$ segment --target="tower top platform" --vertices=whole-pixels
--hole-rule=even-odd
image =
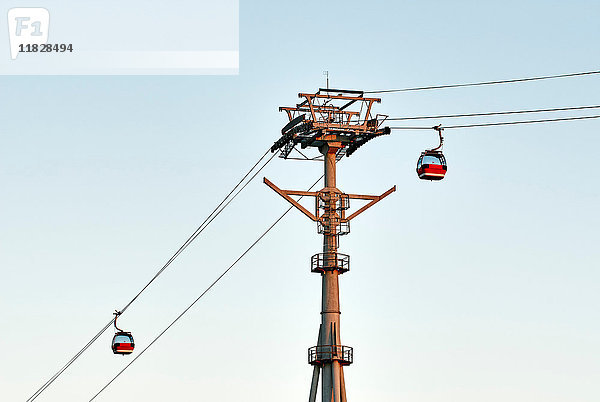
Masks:
[[[281,149],[281,157],[287,158],[298,144],[303,149],[309,147],[315,147],[319,148],[325,145],[336,148],[338,153],[338,159],[345,154],[349,156],[361,146],[373,138],[390,133],[389,127],[381,127],[388,116],[379,114],[373,116],[372,109],[374,103],[381,103],[381,98],[365,98],[363,91],[336,89],[328,89],[320,88],[316,93],[298,93],[298,97],[304,100],[292,107],[280,107],[278,111],[286,111],[289,121],[281,130],[282,135],[271,148],[271,152]]]

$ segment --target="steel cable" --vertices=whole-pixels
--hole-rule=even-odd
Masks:
[[[276,226],[293,207],[291,205],[287,210],[272,223],[247,249],[222,273],[185,309],[162,331],[138,354],[106,384],[90,399],[90,402],[95,399],[105,390],[125,371],[140,357],[160,338],[181,318],[206,294],[259,242],[272,229]],[[307,191],[310,191],[324,176],[323,174]],[[301,195],[298,200],[302,199]]]
[[[384,120],[386,121],[420,120],[432,119],[449,118],[476,117],[502,115],[520,114],[539,113],[547,112],[568,111],[576,110],[595,109],[600,108],[600,105],[592,105],[590,106],[564,107],[558,108],[535,109],[527,110],[516,110],[512,111],[490,112],[474,113],[458,114],[437,115],[425,116],[403,117],[389,117]]]
[[[194,232],[152,278],[120,311],[122,313],[130,307],[137,299],[171,264],[208,226],[241,192],[256,176],[278,153],[274,153],[246,182],[240,188],[240,186],[264,159],[270,151],[270,147],[238,182],[233,188],[214,209]],[[32,402],[43,392],[71,365],[113,324],[114,319],[111,319],[99,332],[60,369],[36,391],[33,395],[28,398],[26,402]],[[239,189],[232,197],[232,194],[239,188]]]
[[[529,120],[515,121],[503,122],[481,123],[458,125],[446,126],[442,126],[443,129],[455,129],[476,127],[499,126],[506,125],[527,124],[551,122],[569,121],[591,119],[600,118],[600,115],[593,115],[589,116],[583,116],[571,117],[548,119]],[[434,129],[434,127],[420,126],[391,126],[390,129],[395,130],[429,130]]]
[[[512,83],[533,81],[572,77],[600,74],[600,70],[593,71],[581,72],[553,75],[524,78],[501,80],[468,83],[441,85],[394,89],[377,90],[369,91],[364,91],[365,94],[404,92],[427,90],[442,89],[477,86]]]

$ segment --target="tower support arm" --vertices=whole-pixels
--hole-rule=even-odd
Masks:
[[[381,195],[373,197],[371,201],[356,211],[345,219],[349,221],[357,216],[378,202],[392,193],[396,191],[396,186],[394,186]],[[350,198],[363,199],[367,198],[365,196],[355,195],[349,195]]]
[[[317,194],[311,192],[293,191],[289,191],[283,190],[279,188],[265,177],[263,179],[264,183],[281,196],[285,199],[291,204],[307,216],[307,217],[316,222],[318,218],[295,200],[289,196],[289,194],[298,195],[307,195],[314,196]]]

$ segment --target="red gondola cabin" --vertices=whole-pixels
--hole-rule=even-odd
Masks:
[[[445,158],[441,151],[423,151],[419,159],[418,159],[416,172],[421,180],[442,180],[447,172],[447,167]]]
[[[116,333],[113,338],[112,345],[112,349],[114,354],[119,354],[124,355],[131,354],[134,349],[134,341],[131,333],[122,331]]]

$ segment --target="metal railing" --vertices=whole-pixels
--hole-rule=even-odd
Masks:
[[[345,235],[350,233],[350,222],[347,220],[343,220],[338,218],[332,219],[328,223],[322,216],[317,223],[318,234],[335,235]]]
[[[324,210],[330,208],[339,211],[346,210],[350,208],[350,199],[348,194],[332,192],[330,191],[322,191],[318,193],[316,198],[317,206],[316,204],[317,209],[322,209]]]
[[[308,349],[308,362],[312,365],[322,365],[334,361],[338,361],[342,365],[349,365],[353,363],[353,348],[348,346],[340,345],[317,345],[319,346],[314,346]]]
[[[342,273],[349,271],[349,262],[350,258],[348,255],[340,253],[319,253],[311,256],[311,272],[321,272],[338,270]]]

